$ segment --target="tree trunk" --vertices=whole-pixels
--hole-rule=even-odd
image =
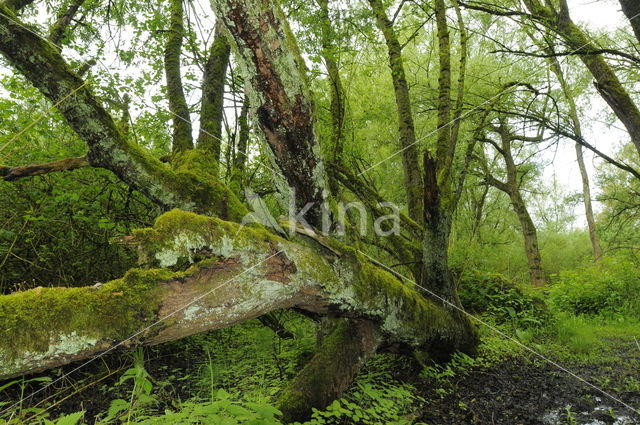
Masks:
[[[200,119],[200,130],[197,142],[198,148],[208,151],[217,165],[220,160],[222,135],[222,126],[224,114],[224,98],[225,78],[230,56],[230,46],[223,32],[222,23],[216,24],[214,40],[211,46],[204,71],[202,87],[202,97]],[[217,176],[217,169],[211,173]]]
[[[562,37],[570,49],[575,50],[577,54],[596,80],[595,86],[600,95],[609,105],[616,115],[626,128],[637,151],[640,155],[640,111],[628,92],[623,86],[614,71],[601,54],[579,54],[583,52],[589,52],[597,50],[589,38],[571,19],[566,0],[560,0],[560,10],[556,10],[550,7],[544,6],[537,0],[524,0],[525,4],[531,13],[540,17],[548,28],[557,33]]]
[[[164,55],[164,59],[167,88],[167,95],[169,103],[169,109],[172,115],[173,127],[173,152],[175,153],[193,149],[193,143],[192,128],[189,109],[185,97],[181,75],[181,51],[184,34],[183,13],[184,15],[182,0],[170,0],[170,25],[168,32]]]
[[[487,183],[504,192],[509,196],[512,206],[519,220],[524,240],[524,244],[525,252],[528,263],[531,284],[537,287],[544,286],[546,282],[539,249],[536,227],[529,213],[520,191],[520,182],[518,176],[518,170],[512,152],[512,142],[515,138],[506,124],[502,120],[500,126],[494,128],[501,138],[501,145],[491,142],[504,159],[507,178],[505,183],[491,176],[485,161],[482,157],[485,178]]]
[[[287,387],[281,395],[278,404],[278,409],[283,411],[283,423],[298,422],[303,422],[309,419],[313,408],[323,409],[336,399],[347,389],[369,357],[374,354],[381,343],[382,339],[376,327],[372,322],[365,320],[341,320],[330,334],[324,338],[322,345],[313,358]]]
[[[542,263],[539,248],[536,228],[518,188],[510,185],[510,193],[511,203],[518,217],[521,227],[524,240],[525,251],[528,262],[531,282],[533,286],[540,287],[546,284],[545,274],[542,268]]]
[[[247,211],[237,198],[226,186],[217,184],[210,175],[206,160],[193,153],[189,153],[181,161],[177,161],[173,170],[124,137],[112,118],[89,90],[88,84],[69,68],[58,51],[45,40],[14,18],[8,18],[13,13],[0,3],[0,50],[10,64],[23,74],[38,90],[54,104],[70,126],[88,146],[87,158],[92,166],[109,169],[123,181],[141,192],[153,202],[165,209],[177,208],[207,214],[214,214],[230,220],[241,220]],[[178,166],[189,161],[191,166]]]
[[[368,0],[376,17],[377,26],[384,36],[388,50],[389,62],[396,100],[400,139],[402,150],[405,189],[407,193],[407,197],[409,217],[418,223],[422,223],[423,219],[422,190],[422,178],[419,163],[419,152],[417,147],[409,89],[406,79],[401,47],[391,21],[387,16],[382,0]]]
[[[466,330],[452,314],[422,296],[353,251],[340,252],[337,244],[332,255],[313,240],[287,241],[265,231],[190,213],[175,210],[160,217],[152,229],[137,230],[132,237],[121,238],[123,242],[137,247],[142,263],[168,267],[213,255],[211,259],[196,263],[183,272],[173,272],[167,269],[131,270],[123,278],[97,286],[78,288],[41,288],[0,296],[0,379],[38,371],[96,355],[120,341],[127,347],[162,343],[197,333],[232,325],[281,308],[296,308],[319,314],[371,320],[388,343],[399,343],[420,351],[452,351],[468,348]],[[361,345],[363,354],[372,345]],[[340,367],[357,368],[357,363]],[[339,379],[329,373],[330,379]]]
[[[321,37],[322,49],[322,56],[327,70],[330,87],[330,107],[332,127],[332,162],[340,161],[343,150],[343,137],[345,117],[345,101],[344,92],[337,62],[336,36],[329,14],[329,0],[317,0],[320,10],[320,16],[322,27]]]
[[[277,3],[264,0],[220,0],[211,2],[215,13],[226,25],[237,47],[239,59],[243,61],[246,68],[246,80],[250,85],[250,104],[256,111],[257,122],[264,133],[268,144],[275,157],[275,161],[285,177],[291,189],[295,190],[295,206],[299,212],[309,205],[310,209],[305,217],[310,225],[319,228],[322,224],[322,208],[328,195],[323,163],[317,154],[318,148],[315,136],[313,108],[307,82],[305,65],[284,15]],[[274,31],[265,31],[269,27]]]
[[[602,257],[602,251],[597,232],[596,224],[593,211],[589,178],[583,155],[582,146],[576,143],[575,146],[577,160],[581,174],[583,189],[583,199],[590,238],[595,262],[599,262]]]
[[[622,10],[625,15],[628,19],[631,25],[637,39],[640,43],[640,3],[636,0],[619,0]]]
[[[248,146],[250,134],[249,121],[248,123],[249,99],[245,96],[244,100],[238,120],[239,124],[238,140],[237,141],[235,155],[233,161],[231,175],[231,183],[234,187],[233,188],[237,193],[241,192],[245,178],[245,173],[248,156]]]
[[[599,240],[592,206],[589,176],[585,165],[583,152],[581,144],[577,143],[575,145],[576,157],[581,175],[583,190],[583,200],[590,238],[595,262],[598,262],[602,256],[602,252]],[[544,49],[551,54],[549,60],[552,70],[558,79],[569,107],[569,115],[571,119],[573,130],[578,139],[584,139],[582,131],[582,127],[575,99],[567,82],[563,71],[559,61],[553,54],[553,48],[548,46]]]

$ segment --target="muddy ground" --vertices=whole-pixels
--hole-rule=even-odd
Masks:
[[[562,366],[606,392],[606,394],[588,385],[555,366],[532,355],[507,359],[489,367],[474,367],[462,376],[453,378],[450,387],[434,381],[415,382],[427,402],[418,420],[430,425],[468,424],[499,425],[640,425],[640,415],[624,405],[640,410],[640,350],[634,342],[616,340],[611,342],[616,359],[584,363],[569,360],[562,362]]]
[[[624,404],[640,409],[640,350],[634,341],[611,340],[613,356],[609,353],[606,360],[584,362],[560,360],[563,366],[609,394],[604,394],[556,367],[531,355],[522,355],[504,359],[489,366],[472,366],[463,373],[459,373],[443,382],[430,378],[419,377],[419,369],[405,376],[426,401],[416,415],[416,422],[436,425],[640,425],[640,415],[627,408]],[[80,410],[86,410],[86,419],[108,410],[110,401],[120,397],[125,398],[130,389],[125,386],[119,390],[114,384],[127,366],[117,355],[100,360],[56,384],[33,399],[26,401],[25,406],[48,406],[47,413],[54,417]],[[148,358],[148,368],[156,383],[172,382],[164,388],[157,388],[153,391],[165,405],[176,405],[192,396],[194,389],[187,378],[197,366],[194,362],[202,353],[184,351],[184,347],[177,345],[166,345]],[[15,400],[20,398],[21,388],[16,386],[3,394]],[[37,388],[42,384],[35,383],[26,385],[25,394]],[[70,371],[71,365],[57,372]],[[55,371],[48,376],[56,377]]]

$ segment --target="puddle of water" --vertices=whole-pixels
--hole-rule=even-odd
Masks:
[[[543,425],[566,425],[565,412],[570,411],[571,406],[567,404],[567,406],[546,412],[542,418]],[[580,416],[585,417],[588,422],[584,422],[584,419],[577,422],[581,425],[607,425],[607,423],[597,419],[589,419],[590,414],[587,412],[581,412]],[[625,415],[616,417],[613,425],[639,425],[630,417]],[[593,409],[593,413],[609,412],[612,410],[609,406],[603,405],[599,405]],[[595,401],[600,401],[597,397]]]

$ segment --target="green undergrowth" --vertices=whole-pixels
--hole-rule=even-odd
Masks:
[[[421,425],[417,420],[430,401],[456,396],[459,382],[464,378],[516,359],[534,368],[547,364],[545,358],[573,368],[596,364],[598,369],[616,367],[624,350],[640,350],[640,319],[635,313],[633,300],[626,300],[623,307],[599,309],[591,314],[577,313],[558,302],[560,295],[568,291],[576,291],[586,275],[595,275],[592,269],[565,274],[543,290],[533,290],[496,274],[473,272],[460,277],[461,299],[477,319],[481,342],[475,355],[456,354],[446,363],[424,365],[420,373],[407,373],[407,357],[379,353],[369,361],[346,393],[323,410],[314,410],[312,418],[301,425],[384,424]],[[102,411],[88,415],[81,404],[65,410],[64,414],[50,415],[42,404],[35,408],[26,402],[0,417],[0,424],[72,425],[77,424],[228,424],[281,425],[280,414],[274,407],[285,385],[310,359],[315,348],[316,326],[312,321],[292,312],[277,312],[276,317],[295,338],[281,339],[256,319],[236,326],[190,337],[165,345],[189,361],[189,366],[177,367],[171,364],[154,365],[158,360],[156,347],[134,354],[130,366],[115,374],[116,380],[101,384],[100,391],[106,403]],[[606,376],[594,378],[600,386],[616,391],[636,391],[640,384],[630,372],[617,381]],[[624,276],[608,273],[610,287],[634,287],[635,281]],[[14,380],[13,387],[27,386],[24,381]]]

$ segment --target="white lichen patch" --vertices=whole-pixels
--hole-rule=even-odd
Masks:
[[[28,351],[21,353],[17,356],[10,356],[5,353],[0,352],[0,370],[2,370],[2,374],[8,376],[39,366],[45,361],[66,356],[77,354],[96,345],[98,341],[97,338],[81,335],[74,331],[69,334],[63,334],[51,339],[49,342],[47,352],[42,352]]]
[[[186,321],[194,321],[196,320],[203,315],[207,313],[206,310],[199,306],[195,305],[191,305],[185,309],[183,313],[185,322]]]
[[[193,253],[208,246],[204,238],[199,234],[183,232],[175,236],[172,244],[167,248],[160,251],[155,254],[155,258],[159,261],[161,267],[168,267],[176,265],[180,258],[188,258],[189,262],[193,263]]]

